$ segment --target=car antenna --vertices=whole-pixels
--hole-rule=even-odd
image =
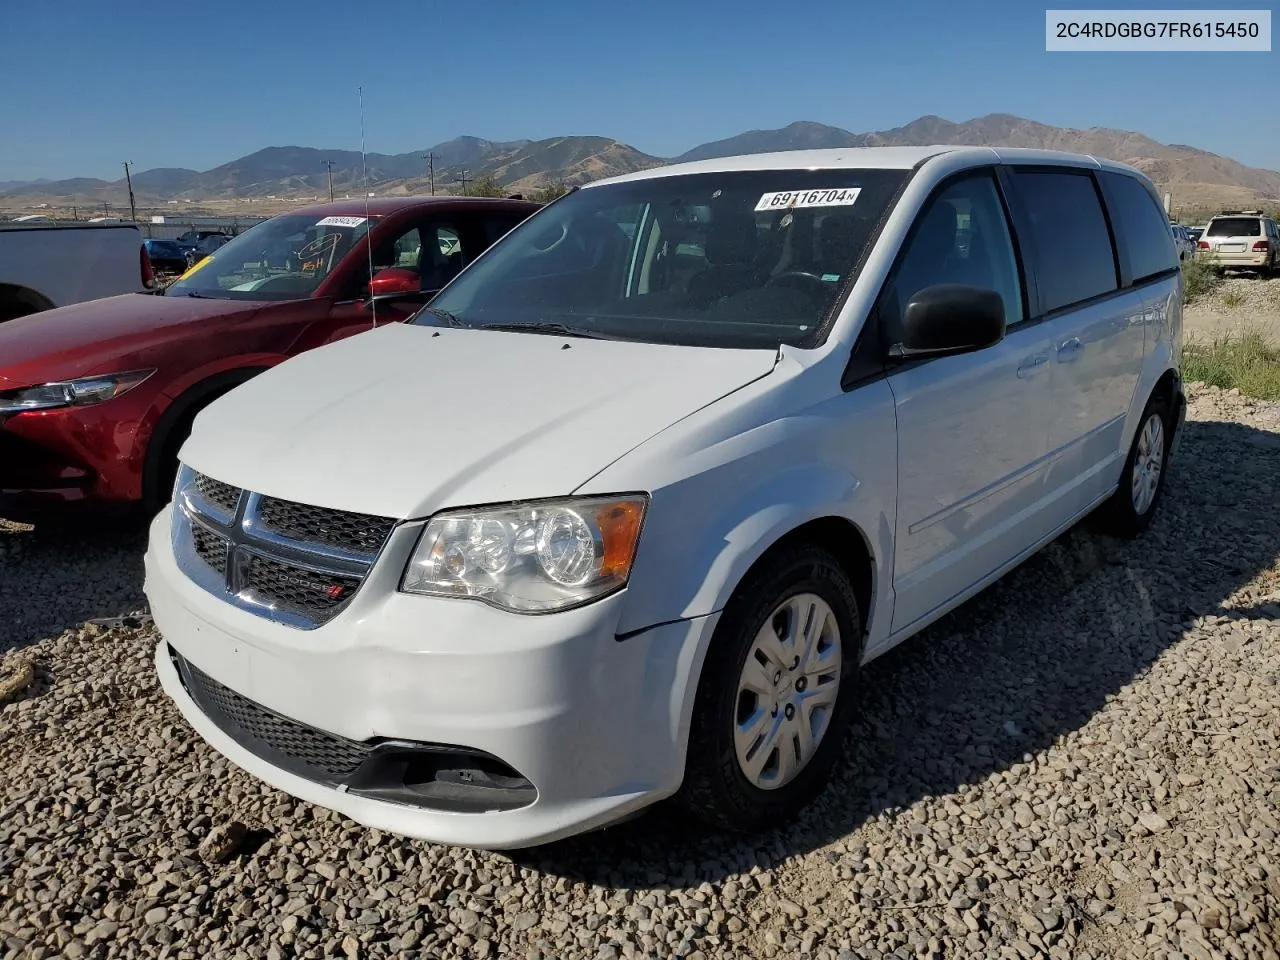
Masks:
[[[366,228],[365,237],[367,252],[370,283],[373,277],[373,255],[372,239],[373,229],[370,220],[367,160],[365,140],[365,135],[362,86],[357,87],[359,107],[362,171]],[[377,325],[376,312],[376,298],[371,295],[370,301],[371,317],[371,324],[374,329]]]

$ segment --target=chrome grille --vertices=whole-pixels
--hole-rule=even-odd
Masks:
[[[396,521],[387,518],[311,506],[273,498],[262,498],[259,516],[264,527],[282,536],[358,553],[377,553]]]
[[[265,497],[200,474],[184,466],[180,473],[174,507],[173,548],[179,567],[202,588],[251,613],[301,629],[315,629],[336,616],[352,600],[397,522],[393,519],[330,509]]]
[[[316,573],[261,556],[251,555],[245,576],[246,589],[284,608],[303,615],[326,619],[343,606],[360,584],[360,578],[351,576],[346,577]]]
[[[214,479],[202,474],[196,473],[194,477],[194,487],[205,500],[228,515],[235,514],[241,493],[241,489]]]
[[[226,538],[198,525],[192,525],[191,532],[194,550],[198,557],[213,570],[220,574],[225,574],[229,542]]]

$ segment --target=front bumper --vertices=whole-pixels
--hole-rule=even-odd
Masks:
[[[126,506],[141,499],[143,460],[154,416],[149,395],[138,389],[109,402],[91,406],[27,412],[0,417],[0,517],[17,520],[36,519],[83,505]]]
[[[333,809],[365,825],[420,839],[482,848],[507,849],[540,844],[614,822],[678,790],[683,776],[685,747],[698,671],[716,616],[663,625],[621,642],[614,636],[624,593],[573,611],[541,616],[510,615],[475,601],[411,597],[394,590],[417,530],[401,527],[345,612],[316,630],[297,630],[241,610],[196,586],[178,570],[170,546],[168,510],[153,521],[144,585],[161,639],[155,664],[163,688],[203,739],[247,772],[296,797]],[[204,710],[180,675],[170,649],[204,676],[278,717],[355,744],[425,744],[478,753],[495,759],[533,786],[522,805],[510,810],[510,792],[485,812],[471,812],[426,796],[418,803],[399,790],[364,790],[358,779],[336,783],[296,772],[300,768]]]

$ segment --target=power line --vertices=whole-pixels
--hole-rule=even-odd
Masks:
[[[468,195],[467,186],[474,178],[468,176],[465,167],[456,178],[455,176],[455,182],[462,184],[463,196]]]

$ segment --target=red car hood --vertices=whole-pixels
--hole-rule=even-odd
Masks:
[[[183,337],[183,329],[192,324],[243,320],[275,302],[249,301],[129,294],[75,304],[0,323],[0,391],[41,382],[120,371],[119,361],[160,342]]]

